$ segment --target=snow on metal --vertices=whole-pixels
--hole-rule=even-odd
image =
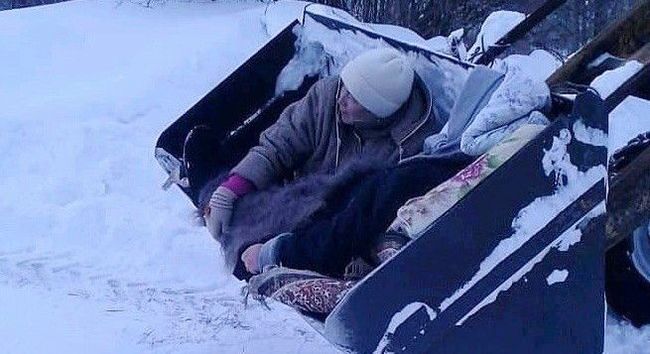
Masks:
[[[569,271],[565,269],[561,270],[556,269],[547,277],[546,281],[549,286],[555,284],[565,282],[569,275]]]
[[[575,135],[576,140],[589,145],[606,147],[608,144],[608,134],[603,131],[599,129],[586,126],[582,120],[577,120],[573,125],[573,131]]]
[[[495,302],[500,294],[509,290],[512,286],[523,278],[538,264],[542,262],[552,249],[557,249],[561,251],[568,251],[567,245],[573,245],[580,241],[582,236],[579,226],[585,222],[592,219],[600,214],[604,213],[604,201],[597,206],[588,214],[573,225],[550,244],[541,251],[527,263],[486,297],[460,320],[456,324],[456,326],[462,326],[464,322],[482,309],[490,304]],[[564,271],[559,275],[554,272],[549,278],[553,275],[555,282],[562,282],[566,280],[568,275],[568,271]],[[547,282],[550,286],[549,280],[547,277]],[[555,280],[563,277],[561,280]],[[566,275],[562,275],[566,272]]]
[[[387,354],[392,353],[385,351],[398,327],[404,323],[419,310],[423,308],[425,309],[429,317],[429,321],[433,321],[437,316],[437,312],[424,302],[414,302],[407,305],[401,310],[396,313],[393,316],[383,336],[373,354]]]
[[[637,61],[629,61],[624,65],[615,69],[607,71],[593,80],[590,86],[594,88],[599,93],[602,98],[606,98],[610,95],[627,80],[643,68],[643,64]]]
[[[514,232],[512,236],[501,241],[491,254],[482,262],[477,273],[462,287],[441,303],[439,307],[440,311],[444,311],[495,268],[499,264],[524,244],[545,226],[550,218],[556,216],[581,195],[587,191],[591,186],[606,175],[606,169],[604,165],[595,166],[584,172],[578,170],[576,166],[572,164],[567,148],[572,138],[572,133],[567,129],[563,129],[558,136],[554,137],[552,148],[545,152],[542,162],[544,170],[547,175],[554,173],[556,180],[556,190],[554,194],[540,197],[521,210],[513,221],[512,226]]]
[[[631,96],[627,98],[609,114],[609,124],[608,155],[610,156],[617,150],[625,146],[631,139],[644,132],[650,131],[650,121],[648,118],[648,112],[650,112],[650,101],[640,98]]]

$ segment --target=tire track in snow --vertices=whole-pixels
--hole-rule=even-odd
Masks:
[[[128,281],[110,269],[100,269],[77,262],[71,253],[39,253],[27,251],[0,254],[0,285],[15,288],[39,289],[58,293],[96,303],[111,315],[128,317],[142,322],[142,330],[136,344],[153,350],[190,344],[240,342],[235,338],[247,335],[254,338],[260,326],[265,327],[264,331],[283,336],[289,341],[315,342],[317,334],[304,329],[308,326],[300,320],[278,326],[279,318],[273,316],[258,303],[250,303],[246,308],[237,289],[194,288],[172,288],[163,284]],[[277,311],[278,306],[271,304]]]

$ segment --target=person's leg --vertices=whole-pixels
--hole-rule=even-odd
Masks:
[[[295,229],[287,236],[275,240],[274,247],[278,251],[274,258],[277,264],[298,269],[308,269],[337,278],[342,278],[351,259],[359,257],[371,260],[373,247],[377,244],[377,239],[383,235],[393,221],[398,210],[407,200],[424,194],[432,188],[449,179],[463,167],[463,163],[421,159],[376,173],[364,179],[363,183],[353,192],[351,198],[344,203],[345,207],[328,218],[311,219],[309,224]]]
[[[315,272],[279,267],[269,269],[259,275],[254,276],[249,280],[248,291],[254,298],[262,299],[268,297],[301,311],[315,314],[328,315],[338,303],[357,282],[370,272],[373,268],[361,259],[357,258],[347,266],[344,279],[338,279],[325,276]],[[373,249],[373,264],[378,265],[387,261],[399,251],[410,239],[403,235],[395,233],[387,233],[382,235]]]

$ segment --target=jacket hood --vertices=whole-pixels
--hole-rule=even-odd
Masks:
[[[420,76],[416,74],[411,95],[405,104],[395,114],[393,127],[391,129],[391,136],[396,143],[400,145],[413,134],[430,119],[434,119],[433,114],[435,114],[432,95]]]

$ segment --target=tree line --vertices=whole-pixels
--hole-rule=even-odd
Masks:
[[[545,0],[365,0],[315,0],[315,2],[343,9],[349,12],[363,22],[394,24],[410,28],[425,38],[441,35],[445,36],[457,29],[462,28],[466,30],[466,44],[472,44],[482,23],[491,12],[499,10],[508,10],[529,13],[541,5]],[[534,30],[529,35],[525,41],[516,48],[522,51],[538,48],[550,50],[565,56],[573,52],[583,45],[609,23],[629,10],[637,0],[568,0],[565,4]],[[66,0],[0,0],[0,10],[11,9],[55,3]],[[159,2],[163,3],[170,0],[147,0],[143,3]],[[275,0],[259,0],[266,2]]]
[[[346,10],[364,22],[386,23],[398,25],[410,28],[425,38],[440,35],[444,36],[459,28],[465,28],[467,42],[473,42],[480,28],[481,24],[490,13],[499,10],[506,10],[530,13],[540,6],[545,0],[520,0],[516,1],[506,0],[317,0],[317,2]],[[567,55],[586,43],[609,23],[632,8],[636,0],[569,0],[529,35],[526,48],[544,48]]]

